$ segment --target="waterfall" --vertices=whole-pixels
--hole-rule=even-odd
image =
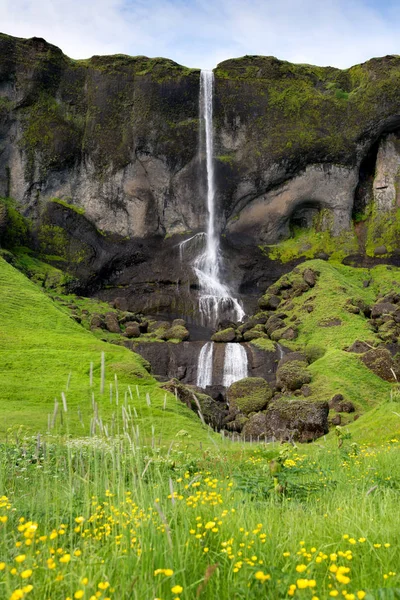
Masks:
[[[223,386],[228,387],[233,383],[248,376],[248,362],[246,350],[240,343],[227,343],[225,346],[224,371],[223,376]]]
[[[213,342],[208,342],[203,345],[199,354],[198,362],[197,367],[197,378],[196,385],[201,388],[205,389],[207,386],[212,385],[213,365]]]
[[[207,209],[208,213],[207,228],[205,240],[202,236],[203,248],[193,261],[192,265],[199,282],[199,310],[203,326],[215,326],[221,315],[239,322],[244,317],[244,312],[238,300],[233,297],[228,287],[221,281],[220,270],[220,263],[221,259],[219,237],[216,232],[215,225],[215,194],[214,171],[213,98],[214,76],[213,71],[201,71],[200,80],[200,111],[201,121],[204,122],[205,134],[201,139],[203,148],[200,150],[206,154],[207,191]],[[194,241],[199,242],[198,234],[179,245],[181,258],[186,245]]]

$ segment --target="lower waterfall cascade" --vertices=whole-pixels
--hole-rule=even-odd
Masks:
[[[233,383],[248,376],[248,359],[245,347],[238,343],[225,343],[223,369],[222,384],[226,389]],[[213,376],[214,342],[206,342],[202,347],[199,354],[197,366],[197,376],[196,385],[204,389],[208,386],[212,386],[214,381]]]
[[[227,388],[233,383],[248,376],[248,360],[245,347],[238,343],[225,343],[225,350],[224,364],[223,377],[223,386]]]
[[[213,352],[214,342],[206,342],[202,347],[199,356],[197,366],[197,378],[196,385],[201,388],[205,388],[208,386],[212,385],[213,367]]]

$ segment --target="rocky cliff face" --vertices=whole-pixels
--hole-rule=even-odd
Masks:
[[[0,195],[14,198],[24,214],[35,219],[38,245],[46,243],[46,255],[61,255],[52,249],[56,228],[79,253],[63,258],[95,290],[106,280],[109,288],[121,287],[138,303],[137,293],[147,288],[146,307],[172,309],[182,294],[182,286],[196,287],[192,272],[180,264],[176,246],[183,234],[205,229],[206,217],[204,157],[199,155],[199,71],[188,69],[169,60],[122,56],[98,57],[74,62],[55,47],[38,38],[23,40],[0,34]],[[272,244],[289,237],[293,224],[308,226],[320,215],[320,225],[335,235],[351,228],[355,199],[358,210],[372,205],[375,217],[398,209],[397,183],[400,160],[396,132],[400,127],[400,58],[392,55],[344,70],[291,64],[271,57],[247,57],[223,62],[215,69],[214,121],[218,228],[224,236],[223,248],[231,264],[225,278],[242,291],[259,291],[274,279],[276,268],[256,247],[261,244]],[[64,216],[68,205],[82,210],[85,214]],[[55,197],[65,204],[56,210],[48,202]],[[164,286],[156,301],[153,291],[159,282]],[[270,281],[264,274],[271,268]],[[380,239],[375,230],[373,243]],[[176,281],[182,285],[177,293]]]

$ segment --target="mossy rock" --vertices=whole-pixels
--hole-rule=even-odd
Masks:
[[[218,331],[213,335],[211,339],[215,342],[223,342],[225,343],[234,342],[236,338],[236,333],[235,328],[232,327]]]
[[[205,422],[215,429],[221,429],[226,415],[225,405],[217,401],[205,394],[201,393],[189,386],[183,384],[175,379],[173,379],[161,385],[162,389],[165,389],[173,394],[190,409],[198,415],[199,415],[199,411]]]
[[[246,441],[258,439],[262,439],[266,441],[274,439],[285,441],[293,441],[308,442],[320,437],[328,432],[328,420],[329,408],[327,402],[315,402],[303,400],[292,400],[281,399],[272,401],[266,411],[257,414],[251,417],[243,428],[242,435]]]
[[[292,391],[300,389],[303,385],[311,382],[311,375],[307,368],[307,363],[302,361],[295,360],[293,361],[287,362],[279,367],[277,373],[277,383],[280,388]]]
[[[372,349],[362,355],[361,359],[364,364],[379,377],[385,381],[394,382],[400,378],[400,373],[397,364],[393,360],[389,350],[382,348],[375,348],[377,349]],[[398,372],[396,374],[396,368]]]
[[[263,378],[256,377],[254,378],[245,378],[234,383],[227,389],[226,395],[229,405],[231,414],[241,413],[247,415],[253,412],[258,412],[265,409],[272,396],[272,391],[269,385]]]
[[[243,334],[243,337],[244,341],[248,342],[253,340],[262,338],[267,339],[268,339],[268,337],[266,333],[255,328],[254,328],[247,331]]]
[[[180,325],[174,325],[166,330],[161,336],[163,340],[168,341],[173,340],[182,341],[182,342],[189,339],[189,331],[184,326]]]

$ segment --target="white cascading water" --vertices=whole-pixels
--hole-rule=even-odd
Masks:
[[[213,368],[213,342],[208,342],[202,346],[199,356],[197,367],[197,380],[196,385],[203,389],[212,384]]]
[[[228,387],[233,383],[248,376],[248,360],[245,348],[240,343],[226,343],[225,346],[224,369],[223,376],[223,386]]]
[[[214,327],[222,316],[237,321],[241,321],[245,314],[238,300],[234,298],[229,289],[220,279],[220,262],[221,258],[219,236],[216,232],[214,168],[213,102],[214,75],[212,71],[201,71],[200,82],[200,118],[204,122],[205,136],[200,137],[204,146],[205,141],[207,184],[207,205],[208,217],[206,234],[199,233],[180,244],[180,255],[182,260],[185,249],[192,247],[196,252],[200,243],[201,249],[194,260],[192,265],[199,282],[199,310],[203,326]],[[227,344],[225,353],[223,383],[227,387],[233,382],[247,376],[247,355],[244,348],[238,344]],[[197,366],[197,385],[202,388],[213,384],[213,342],[208,342],[201,348]]]
[[[199,242],[202,243],[202,249],[193,262],[193,267],[199,282],[199,311],[203,325],[214,327],[221,315],[239,322],[244,316],[244,312],[238,300],[233,297],[228,287],[220,279],[220,247],[219,238],[215,230],[215,195],[213,149],[214,145],[213,126],[213,95],[214,75],[212,71],[201,71],[200,80],[200,113],[205,129],[205,136],[201,136],[205,143],[207,186],[207,207],[208,213],[207,232],[196,235],[180,244],[181,259],[186,246]]]

